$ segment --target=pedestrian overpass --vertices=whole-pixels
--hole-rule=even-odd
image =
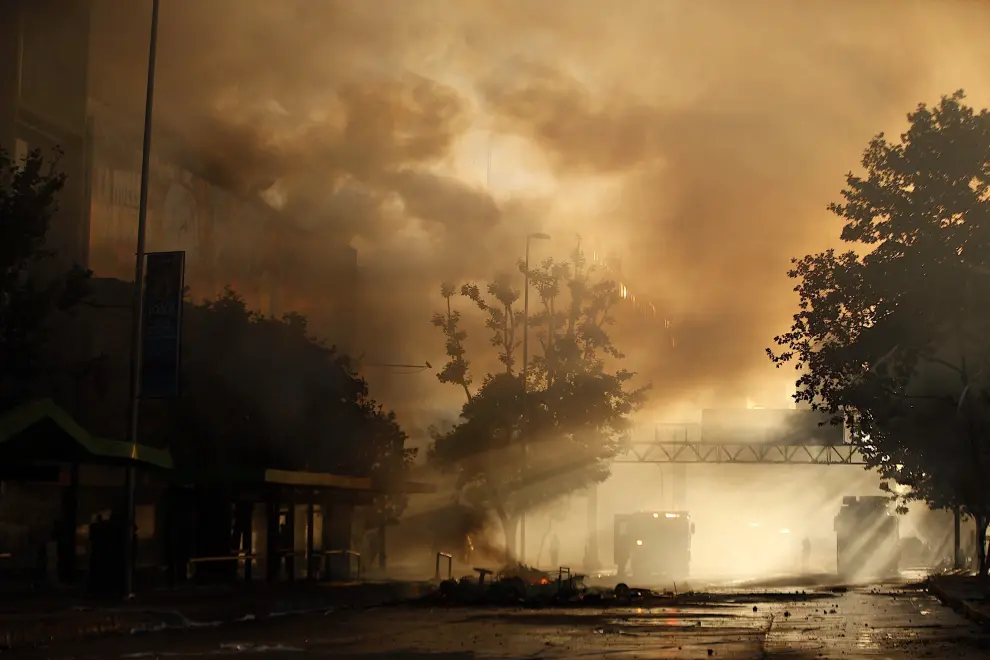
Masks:
[[[848,442],[848,435],[843,427],[824,424],[826,416],[809,410],[777,409],[727,409],[702,411],[702,423],[661,423],[633,438],[613,460],[614,464],[652,464],[660,467],[671,466],[670,483],[673,509],[682,509],[686,503],[687,465],[809,465],[866,467],[866,462],[857,445]],[[589,531],[588,558],[598,564],[598,484],[587,489],[587,523]],[[663,491],[665,478],[661,478],[660,487]]]
[[[651,438],[635,437],[612,462],[616,464],[638,464],[671,465],[674,508],[685,508],[686,466],[693,464],[720,465],[786,465],[867,466],[866,461],[857,445],[849,442],[847,433],[840,427],[833,427],[823,433],[805,425],[805,433],[792,427],[789,432],[772,434],[762,439],[753,437],[752,433],[733,434],[733,424],[723,419],[706,427],[705,420],[700,424],[656,424]],[[598,559],[598,494],[597,485],[588,489],[587,496],[589,529],[595,529],[589,540],[589,556]],[[954,511],[954,540],[956,564],[960,567],[960,511],[957,507]],[[788,415],[804,413],[811,420],[810,411],[787,411]],[[757,411],[746,411],[745,416]]]
[[[812,438],[806,442],[752,441],[733,441],[721,437],[714,441],[705,441],[701,424],[659,424],[651,439],[633,439],[621,454],[614,459],[613,463],[676,464],[745,464],[866,465],[865,461],[857,446],[846,442],[823,444],[814,443]]]

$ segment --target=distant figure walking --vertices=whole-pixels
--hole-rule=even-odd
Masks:
[[[807,573],[808,570],[811,552],[811,541],[807,537],[802,541],[801,564],[801,569],[803,573]]]
[[[559,540],[556,534],[554,534],[551,539],[549,550],[550,561],[553,570],[557,570],[559,567],[559,553],[560,547]]]

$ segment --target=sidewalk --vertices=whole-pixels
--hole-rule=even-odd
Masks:
[[[946,575],[929,577],[928,583],[929,589],[944,603],[977,623],[990,626],[990,589],[987,582],[981,582],[976,576],[962,575]]]
[[[429,593],[434,587],[426,583],[425,582],[312,583],[302,582],[273,585],[240,585],[236,587],[186,588],[142,594],[129,601],[99,601],[73,594],[53,595],[0,603],[0,649],[6,650],[59,642],[69,642],[96,636],[139,633],[173,628],[177,629],[212,626],[310,611],[372,607],[417,598]]]

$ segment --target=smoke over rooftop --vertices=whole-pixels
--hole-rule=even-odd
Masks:
[[[171,0],[162,4],[156,117],[208,156],[213,176],[243,191],[263,192],[291,221],[319,225],[358,248],[365,282],[363,350],[371,360],[441,363],[442,343],[429,323],[440,280],[479,280],[512,268],[528,231],[547,231],[555,240],[539,246],[539,256],[566,257],[576,234],[621,257],[627,285],[675,323],[677,351],[660,351],[636,340],[641,327],[616,329],[635,369],[654,381],[657,402],[683,403],[696,395],[784,397],[781,376],[769,371],[762,349],[787,323],[795,302],[784,274],[790,257],[826,246],[838,233],[826,211],[869,138],[879,130],[897,131],[915,104],[964,87],[978,106],[990,102],[990,43],[977,33],[990,23],[990,5],[974,2],[732,2],[629,0],[617,4],[588,0],[379,0]],[[138,118],[142,107],[150,0],[95,0],[93,94]],[[429,378],[370,374],[378,396],[416,425],[429,423],[434,410],[458,396]]]

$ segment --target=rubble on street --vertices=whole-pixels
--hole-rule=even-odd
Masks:
[[[474,569],[475,574],[441,580],[435,592],[423,597],[420,602],[431,605],[468,606],[511,606],[536,608],[554,606],[571,608],[584,606],[598,608],[621,607],[667,607],[709,604],[715,602],[738,604],[760,601],[785,602],[835,598],[836,589],[786,591],[759,593],[753,592],[736,594],[665,590],[620,583],[613,587],[588,586],[585,575],[574,573],[566,566],[554,571],[544,571],[516,563],[498,570],[479,567]]]

